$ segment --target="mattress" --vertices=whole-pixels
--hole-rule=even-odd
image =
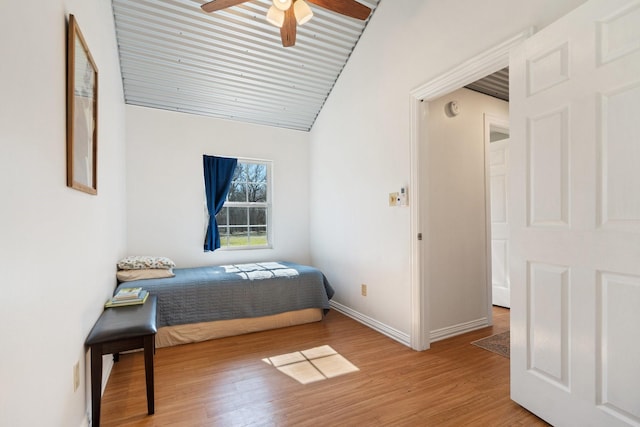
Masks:
[[[158,297],[158,327],[172,326],[233,319],[243,319],[263,317],[287,312],[315,308],[327,311],[334,291],[322,272],[314,267],[286,262],[266,262],[262,263],[240,264],[174,269],[175,277],[124,282],[116,288],[116,292],[122,287],[140,286]]]

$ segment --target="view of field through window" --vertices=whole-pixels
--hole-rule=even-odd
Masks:
[[[216,216],[222,247],[264,247],[269,245],[268,221],[269,213],[269,164],[262,162],[251,162],[239,160],[233,176],[229,192],[223,208]]]

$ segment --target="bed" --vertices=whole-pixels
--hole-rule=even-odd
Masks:
[[[263,262],[259,263],[173,269],[174,277],[123,282],[118,285],[115,292],[124,287],[142,287],[158,297],[158,333],[156,337],[156,347],[163,347],[201,341],[228,336],[319,321],[329,308],[329,300],[333,297],[334,291],[322,272],[313,267],[287,262]]]

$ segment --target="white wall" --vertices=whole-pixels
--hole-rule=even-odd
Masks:
[[[127,184],[128,250],[130,254],[168,256],[180,267],[189,267],[234,262],[248,262],[264,260],[285,260],[303,263],[309,263],[308,133],[133,106],[127,106]],[[204,190],[202,154],[272,160],[273,192],[273,249],[203,251],[205,225]]]
[[[2,2],[0,17],[0,95],[0,201],[0,261],[2,276],[0,287],[0,336],[2,341],[0,355],[0,426],[78,426],[84,423],[90,392],[86,375],[84,341],[115,285],[115,264],[125,249],[124,106],[110,1],[50,0],[44,2]],[[66,187],[66,43],[66,20],[69,13],[75,14],[99,70],[98,196],[93,196]],[[81,387],[73,392],[73,366],[78,360],[81,365]]]
[[[387,201],[388,194],[409,183],[410,173],[410,92],[438,75],[531,26],[542,28],[580,4],[584,0],[497,0],[490,2],[467,0],[448,2],[405,0],[400,7],[398,2],[383,1],[379,6],[311,131],[311,168],[310,183],[311,205],[311,261],[328,275],[336,289],[335,300],[358,312],[406,334],[411,332],[410,246],[411,242],[409,209],[389,208]],[[368,297],[359,296],[360,283],[368,283]],[[409,188],[410,201],[413,194]]]
[[[72,389],[72,366],[79,360],[85,373],[84,340],[114,285],[114,263],[127,252],[158,253],[173,257],[181,265],[278,258],[311,263],[322,268],[338,291],[335,299],[407,334],[410,329],[409,248],[409,208],[388,208],[386,195],[409,182],[409,91],[422,83],[532,24],[541,28],[584,1],[580,0],[496,0],[489,5],[471,0],[444,2],[405,0],[399,8],[395,2],[382,2],[332,93],[311,134],[238,124],[131,107],[124,109],[110,1],[50,0],[42,2],[3,2],[0,17],[0,92],[3,101],[0,105],[0,259],[2,270],[0,325],[0,426],[76,426],[84,423],[89,391],[85,377],[77,393]],[[273,159],[276,178],[274,199],[276,240],[274,250],[205,254],[201,252],[202,211],[199,205],[201,190],[201,157],[202,153]],[[100,72],[98,196],[91,196],[65,187],[65,20],[68,13],[75,13]],[[359,296],[360,282],[369,284],[369,297]],[[125,152],[125,114],[131,126],[126,131],[130,144]],[[125,247],[127,217],[129,225],[128,251]],[[153,189],[158,181],[167,187]]]
[[[485,180],[484,113],[508,119],[509,106],[507,102],[465,89],[460,89],[424,105],[428,110],[428,131],[421,143],[421,151],[426,157],[422,159],[424,196],[428,201],[425,214],[428,239],[424,243],[428,257],[425,261],[425,276],[430,284],[429,324],[432,331],[452,329],[459,325],[491,318],[487,277],[487,229]],[[449,102],[456,100],[460,110],[457,116],[448,115],[446,107]]]

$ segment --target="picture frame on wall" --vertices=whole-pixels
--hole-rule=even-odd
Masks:
[[[67,65],[67,186],[93,195],[97,195],[97,164],[98,94],[98,70],[74,15],[70,14],[68,26]]]

